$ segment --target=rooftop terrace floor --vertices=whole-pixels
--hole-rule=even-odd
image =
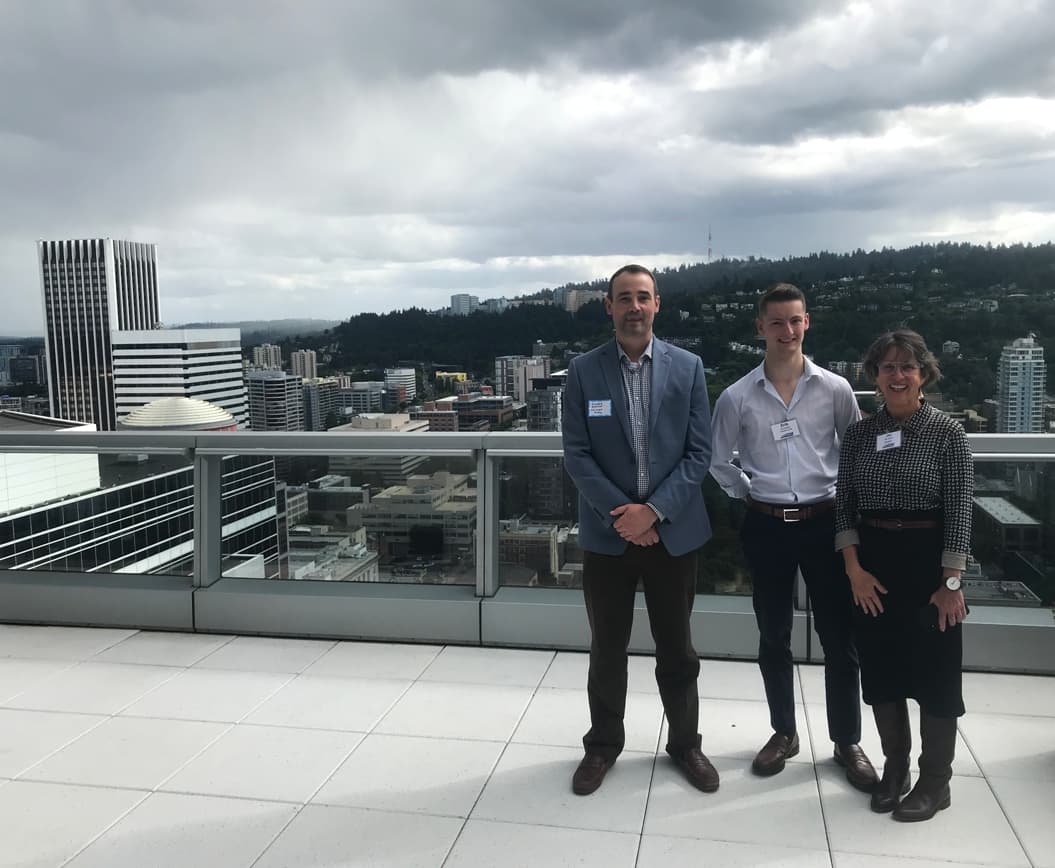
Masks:
[[[867,797],[852,789],[832,760],[824,720],[822,669],[798,666],[802,751],[778,777],[752,776],[749,760],[770,734],[760,678],[753,663],[704,661],[700,681],[703,746],[723,776],[718,793],[706,796],[688,786],[663,752],[662,715],[649,657],[631,658],[627,749],[595,795],[576,798],[569,789],[586,723],[585,654],[0,625],[0,867],[253,866],[585,866],[663,868],[682,866],[834,866],[844,868],[1055,865],[1055,678],[981,674],[965,675],[967,714],[961,721],[950,809],[923,824],[899,824],[869,811]],[[874,726],[867,719],[863,742],[874,762],[882,761]]]

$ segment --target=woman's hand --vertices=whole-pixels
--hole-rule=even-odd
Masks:
[[[875,617],[884,611],[879,594],[887,594],[887,589],[880,583],[876,577],[858,564],[846,570],[850,580],[854,603],[867,613]]]
[[[935,605],[938,611],[938,629],[944,633],[946,626],[952,627],[964,621],[967,614],[962,590],[953,591],[943,586],[931,595],[930,602]]]

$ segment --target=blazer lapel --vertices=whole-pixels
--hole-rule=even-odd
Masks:
[[[671,363],[669,354],[660,340],[654,338],[653,342],[652,379],[650,394],[649,431],[653,431],[660,416],[661,405],[666,389],[666,385]]]
[[[632,446],[633,441],[626,403],[626,395],[618,354],[614,340],[607,347],[602,358],[602,366],[604,375],[612,401],[613,412],[618,419],[628,443]]]

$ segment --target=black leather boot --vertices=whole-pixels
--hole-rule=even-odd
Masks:
[[[902,699],[893,702],[873,704],[872,708],[885,759],[882,777],[871,798],[870,805],[872,812],[889,813],[896,808],[901,797],[907,793],[911,784],[909,765],[911,745],[911,734],[906,700]]]
[[[957,723],[956,718],[937,718],[921,710],[921,753],[919,761],[920,776],[915,786],[893,811],[893,819],[903,822],[929,821],[938,811],[948,808],[952,804],[949,784],[952,774],[952,762],[954,758]]]

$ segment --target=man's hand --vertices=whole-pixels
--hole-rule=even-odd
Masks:
[[[628,503],[613,509],[610,514],[617,517],[613,527],[625,541],[631,542],[640,537],[656,523],[657,519],[656,513],[647,505],[641,504]]]
[[[653,527],[647,530],[640,536],[633,539],[629,540],[631,544],[644,547],[654,545],[660,541],[658,531]]]

